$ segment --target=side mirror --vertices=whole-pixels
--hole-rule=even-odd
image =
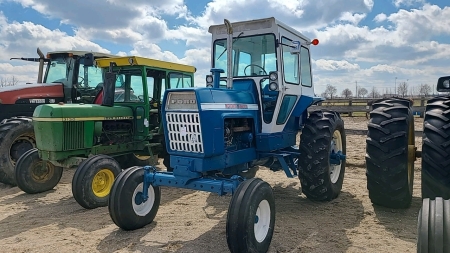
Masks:
[[[437,91],[440,92],[449,92],[450,90],[450,76],[439,77],[437,84]]]
[[[92,53],[86,53],[84,57],[84,66],[91,67],[89,66],[94,66],[94,57]]]
[[[301,46],[301,42],[299,41],[292,41],[292,43],[290,53],[293,54],[300,54]]]

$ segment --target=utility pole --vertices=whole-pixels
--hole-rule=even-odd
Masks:
[[[394,95],[398,94],[397,93],[396,87],[396,83],[397,77],[395,77],[395,82]]]
[[[356,88],[355,93],[356,98],[358,98],[358,90],[357,81],[355,81]]]

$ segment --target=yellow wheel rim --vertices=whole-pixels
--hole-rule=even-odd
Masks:
[[[138,160],[144,161],[149,159],[150,158],[152,157],[150,156],[139,155],[133,154]]]
[[[415,152],[416,154],[415,140],[414,119],[414,117],[409,123],[408,147],[408,151],[407,149],[408,155],[407,167],[408,171],[408,182],[410,186],[410,190],[412,193],[413,187],[414,165],[415,160],[416,162],[416,157]]]
[[[92,183],[92,190],[95,196],[100,197],[100,198],[109,195],[112,186],[114,181],[114,173],[109,169],[101,169],[101,170],[97,172],[93,178]]]

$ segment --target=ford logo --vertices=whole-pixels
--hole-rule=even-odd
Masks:
[[[194,99],[173,99],[169,102],[172,104],[196,104],[196,100]]]

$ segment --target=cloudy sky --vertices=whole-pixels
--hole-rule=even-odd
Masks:
[[[130,1],[108,0],[83,1],[39,0],[0,0],[0,78],[16,78],[21,82],[35,82],[37,77],[37,64],[9,60],[10,57],[36,57],[36,47],[40,47],[43,52],[72,49],[77,50],[98,51],[120,55],[136,55],[194,65],[198,68],[196,86],[204,86],[204,77],[210,70],[210,35],[207,31],[210,25],[223,23],[224,18],[236,21],[274,16],[281,21],[297,29],[311,38],[319,38],[320,44],[312,49],[314,82],[317,95],[323,92],[327,84],[337,86],[339,94],[345,87],[355,91],[355,85],[369,89],[375,85],[383,92],[397,84],[406,81],[411,88],[426,83],[435,86],[438,77],[450,74],[450,8],[444,5],[448,0],[272,0],[136,0]]]

